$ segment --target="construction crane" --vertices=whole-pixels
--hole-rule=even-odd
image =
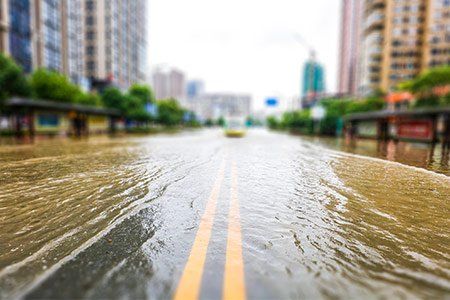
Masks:
[[[309,53],[309,55],[311,60],[315,60],[316,54],[316,50],[308,43],[306,41],[300,34],[296,33],[293,35],[296,41],[306,49]]]

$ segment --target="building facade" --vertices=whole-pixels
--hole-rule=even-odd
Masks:
[[[84,87],[88,86],[87,81],[88,77],[93,82],[107,82],[124,89],[135,83],[145,82],[146,60],[147,0],[141,0],[1,0],[0,5],[0,43],[1,51],[9,55],[28,72],[41,67],[56,71],[64,74],[73,82]]]
[[[33,45],[33,68],[41,68],[41,67],[58,72],[62,73],[63,69],[62,61],[63,57],[62,51],[63,47],[63,38],[61,21],[62,17],[62,3],[58,0],[39,0],[33,1],[31,9],[32,13]]]
[[[363,23],[363,36],[362,40],[363,50],[361,57],[361,79],[359,89],[360,94],[367,94],[377,90],[388,92],[394,90],[399,83],[414,78],[427,68],[450,64],[450,0],[365,0],[364,4]]]
[[[61,23],[62,29],[62,70],[65,75],[69,77],[71,81],[81,86],[86,85],[86,79],[84,69],[84,24],[85,20],[84,15],[84,0],[62,0],[62,19]]]
[[[9,14],[8,5],[8,1],[0,1],[0,53],[4,53],[9,49],[7,35],[9,20],[8,12]]]
[[[171,70],[169,74],[169,91],[171,98],[173,98],[177,99],[181,102],[184,102],[186,97],[186,80],[185,75],[183,72],[176,70]]]
[[[0,2],[0,46],[2,53],[5,53],[10,56],[27,72],[31,72],[33,67],[32,46],[32,13],[31,15],[32,2],[28,0],[4,0]]]
[[[165,69],[157,68],[153,73],[153,86],[155,94],[156,99],[166,99],[173,98],[178,100],[181,104],[185,104],[186,96],[186,77],[184,73],[178,70],[174,69]]]
[[[121,88],[125,89],[134,83],[141,83],[145,81],[146,55],[146,35],[147,25],[146,12],[147,0],[86,0],[84,4],[85,18],[85,66],[86,76],[93,81],[107,81]]]
[[[342,95],[354,95],[357,93],[359,73],[359,63],[361,39],[362,35],[361,25],[363,9],[363,1],[359,0],[342,0],[341,22],[340,35],[339,70],[338,73],[338,93]]]
[[[199,80],[191,80],[187,82],[186,89],[186,95],[188,99],[192,99],[201,95],[205,92],[205,86],[203,81]]]
[[[169,94],[169,85],[168,74],[165,73],[160,70],[156,70],[153,74],[152,79],[152,83],[156,99],[167,99]]]
[[[314,60],[310,60],[305,63],[303,70],[302,79],[302,105],[306,105],[306,107],[313,106],[315,102],[321,95],[325,93],[325,72],[323,66]]]
[[[191,109],[201,120],[205,120],[209,119],[214,120],[220,117],[248,117],[251,113],[252,97],[244,94],[222,93],[213,93],[209,94],[207,93],[199,96],[191,101],[189,109]]]

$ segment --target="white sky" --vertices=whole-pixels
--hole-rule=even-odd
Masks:
[[[265,97],[269,96],[288,97],[297,96],[300,92],[300,81],[302,64],[308,58],[308,52],[297,43],[293,35],[298,33],[318,50],[318,61],[325,65],[327,89],[332,92],[336,90],[336,74],[338,50],[340,0],[149,0],[149,62],[151,69],[160,64],[166,64],[184,71],[189,79],[202,79],[205,83],[207,92],[240,92],[252,94],[255,108],[261,107]]]

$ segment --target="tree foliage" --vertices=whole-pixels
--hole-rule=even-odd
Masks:
[[[5,100],[12,96],[31,96],[31,89],[30,85],[21,68],[10,58],[1,53],[0,54],[0,108]]]
[[[117,88],[111,87],[103,91],[102,95],[82,91],[80,87],[74,84],[65,76],[56,72],[45,69],[39,69],[34,72],[28,80],[19,66],[11,59],[0,53],[0,108],[4,100],[14,95],[27,96],[32,96],[39,99],[65,103],[71,103],[92,106],[102,106],[119,110],[123,116],[129,121],[136,121],[140,124],[148,124],[149,121],[154,121],[152,115],[147,111],[149,103],[157,106],[159,114],[155,120],[161,124],[168,126],[184,125],[189,126],[199,126],[196,115],[183,109],[175,99],[164,100],[156,102],[154,94],[150,86],[137,84],[131,86],[127,92],[123,92]]]
[[[297,111],[293,111],[284,113],[280,121],[274,117],[268,117],[267,122],[269,128],[276,129],[283,129],[294,130],[302,133],[309,134],[313,133],[315,125],[316,124],[320,133],[328,135],[335,135],[339,127],[342,127],[343,122],[342,118],[347,114],[380,110],[384,108],[385,103],[380,94],[376,94],[364,99],[359,100],[347,99],[331,99],[321,100],[320,105],[325,108],[326,113],[324,117],[320,122],[316,122],[312,119],[310,110],[308,109]]]
[[[217,126],[224,127],[226,123],[225,118],[222,116],[221,116],[217,119],[216,124]]]
[[[274,116],[268,116],[266,122],[267,122],[267,126],[271,129],[280,129],[280,121]]]
[[[38,69],[32,74],[31,79],[31,83],[33,90],[34,95],[36,98],[55,101],[58,102],[71,103],[75,103],[75,100],[79,98],[82,92],[80,88],[76,85],[70,82],[65,76],[49,70],[43,69]]]
[[[414,79],[413,80],[404,82],[399,85],[400,89],[410,91],[414,93],[426,93],[432,90],[433,88],[443,86],[450,85],[450,66],[446,65],[448,66],[443,66],[427,70]]]
[[[157,121],[161,124],[168,126],[173,126],[180,125],[183,120],[184,111],[179,104],[175,99],[169,99],[165,100],[160,100],[157,102],[158,108],[158,114]]]
[[[156,103],[154,94],[152,90],[149,86],[145,85],[143,85],[133,84],[129,89],[128,93],[132,96],[137,97],[143,105],[147,104],[148,103]]]
[[[105,89],[102,95],[101,96],[104,107],[117,109],[122,112],[120,113],[125,113],[125,100],[124,96],[121,91],[117,88],[113,87],[108,87],[110,88]]]
[[[103,106],[103,103],[101,98],[98,94],[92,93],[79,93],[75,98],[75,103],[82,105],[99,107]]]

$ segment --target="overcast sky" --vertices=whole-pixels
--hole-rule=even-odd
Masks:
[[[300,80],[302,64],[308,58],[308,53],[293,37],[296,32],[317,49],[318,59],[326,67],[326,83],[329,91],[335,91],[338,48],[340,1],[336,0],[149,0],[149,62],[151,69],[160,64],[177,67],[186,73],[189,79],[202,79],[205,83],[207,92],[240,92],[252,94],[257,108],[266,96],[292,97],[300,94]]]

